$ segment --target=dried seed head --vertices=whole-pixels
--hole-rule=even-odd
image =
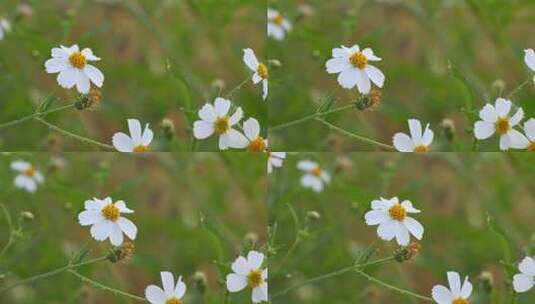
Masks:
[[[412,261],[416,257],[419,252],[421,246],[418,242],[414,241],[413,241],[407,246],[398,248],[394,253],[394,258],[397,262],[401,263],[407,261]]]
[[[101,90],[97,88],[92,86],[88,94],[79,94],[75,103],[74,104],[75,108],[79,110],[89,109],[90,110],[94,110],[100,103],[102,99],[102,94]]]
[[[355,103],[356,107],[360,110],[363,111],[367,110],[368,111],[375,110],[380,104],[382,100],[382,93],[380,90],[376,89],[372,89],[369,94],[365,95],[362,95]]]
[[[133,242],[129,240],[125,240],[121,246],[117,247],[116,247],[110,252],[108,256],[108,260],[114,263],[120,262],[121,261],[125,261],[129,259],[133,256],[135,251],[135,247]]]

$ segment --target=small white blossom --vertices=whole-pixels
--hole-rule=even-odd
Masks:
[[[161,277],[163,289],[155,285],[149,285],[145,290],[145,296],[148,301],[152,304],[182,304],[183,300],[182,299],[186,291],[186,284],[182,281],[182,277],[179,276],[175,286],[173,274],[170,272],[161,272]]]
[[[513,286],[515,291],[520,293],[521,292],[525,292],[531,289],[535,284],[535,259],[528,256],[521,261],[518,266],[520,273],[513,275]]]
[[[276,168],[282,167],[283,162],[286,157],[286,152],[268,152],[267,169],[268,174],[270,174],[275,166]]]
[[[435,302],[439,304],[467,304],[469,303],[468,299],[472,292],[473,286],[469,281],[466,275],[464,282],[461,286],[461,281],[459,273],[451,271],[447,272],[449,287],[449,289],[442,285],[435,285],[432,290],[432,297]]]
[[[422,125],[420,121],[416,119],[409,119],[408,121],[410,136],[406,134],[400,132],[395,134],[393,138],[393,144],[396,149],[401,152],[428,152],[432,143],[434,135],[433,131],[429,128],[429,124],[427,124],[423,133],[422,132]]]
[[[526,49],[524,50],[525,54],[524,60],[527,66],[535,73],[535,51],[532,49]],[[535,75],[533,78],[533,82],[535,83]]]
[[[312,161],[308,160],[303,160],[298,163],[297,168],[305,172],[305,174],[301,179],[301,185],[306,188],[309,188],[318,193],[323,191],[325,185],[329,183],[331,178],[329,174],[324,170],[316,163]]]
[[[267,33],[268,37],[272,37],[276,40],[283,40],[288,32],[291,31],[292,27],[291,23],[285,18],[277,11],[268,7],[267,13],[267,17],[268,21],[267,26]]]
[[[252,79],[253,83],[256,84],[262,82],[263,92],[262,99],[266,100],[268,93],[268,84],[269,72],[267,66],[264,64],[259,62],[253,50],[249,48],[243,50],[244,53],[243,58],[244,62],[250,70],[254,72]]]
[[[149,128],[149,124],[145,124],[145,128],[142,132],[142,129],[140,121],[136,119],[127,119],[130,135],[120,132],[117,133],[113,136],[112,141],[113,144],[116,149],[121,152],[145,152],[149,150],[149,146],[153,138],[153,131]]]
[[[20,160],[18,160],[11,163],[11,169],[19,173],[15,178],[14,183],[17,188],[23,189],[27,191],[32,193],[36,191],[38,184],[42,184],[44,182],[44,178],[40,171],[36,170],[31,163]]]
[[[252,288],[252,303],[258,303],[268,301],[268,285],[267,281],[268,275],[268,270],[261,268],[265,256],[261,253],[256,251],[250,251],[247,256],[247,258],[240,256],[232,263],[231,268],[233,273],[227,275],[226,280],[226,285],[229,292],[239,292],[248,286],[248,287]]]

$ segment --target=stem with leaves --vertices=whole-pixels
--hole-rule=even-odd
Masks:
[[[41,117],[42,116],[56,112],[62,111],[67,109],[74,108],[74,104],[70,104],[63,106],[59,107],[49,110],[40,112],[36,112],[32,114],[23,117],[12,121],[1,124],[0,125],[0,129],[2,129],[16,125],[32,119]]]

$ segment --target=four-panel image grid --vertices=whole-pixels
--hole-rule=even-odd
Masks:
[[[322,304],[535,304],[535,153],[535,1],[526,0],[2,0],[0,8],[0,304],[82,304],[105,303],[198,304],[299,303]]]

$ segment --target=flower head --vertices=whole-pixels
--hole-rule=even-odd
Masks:
[[[247,150],[253,152],[264,152],[267,148],[268,143],[267,140],[260,136],[260,126],[257,120],[253,118],[248,118],[243,124],[243,131],[245,135],[249,142],[247,146]]]
[[[69,89],[76,85],[78,92],[86,95],[90,89],[90,82],[91,82],[98,87],[102,87],[104,79],[102,72],[87,62],[94,61],[99,61],[101,58],[96,57],[89,48],[85,48],[81,52],[76,44],[70,47],[60,46],[60,48],[53,48],[51,53],[53,57],[45,62],[46,73],[59,73],[57,78],[58,84],[64,88]]]
[[[283,162],[286,157],[286,152],[274,152],[268,151],[267,170],[268,174],[272,173],[273,167],[282,167]]]
[[[276,40],[283,40],[288,32],[291,31],[292,27],[291,23],[285,18],[276,10],[269,8],[268,7],[267,16],[268,21],[267,26],[267,33],[268,37],[272,37]]]
[[[79,224],[83,226],[91,226],[90,232],[94,239],[98,241],[103,241],[109,238],[113,246],[120,246],[124,241],[123,232],[129,239],[134,240],[137,234],[137,227],[129,220],[121,216],[122,213],[133,213],[134,211],[127,208],[125,202],[120,200],[114,203],[110,197],[107,197],[103,200],[95,198],[85,201],[85,210],[78,215]]]
[[[323,191],[324,185],[330,183],[330,175],[324,170],[316,163],[312,161],[307,160],[303,160],[298,163],[297,168],[305,172],[305,174],[301,179],[301,185],[306,188],[309,188],[318,193]]]
[[[479,140],[487,139],[496,133],[500,136],[500,150],[508,150],[509,148],[522,149],[526,148],[529,143],[526,137],[521,133],[513,128],[515,126],[520,123],[524,115],[522,108],[519,108],[513,116],[509,114],[511,110],[512,101],[501,98],[496,99],[495,105],[490,104],[486,104],[479,113],[480,118],[481,120],[476,122],[474,126],[474,135]]]
[[[244,54],[243,59],[244,62],[250,70],[254,72],[253,77],[252,75],[252,80],[254,84],[259,84],[257,83],[262,82],[263,90],[263,99],[266,100],[268,93],[268,85],[269,71],[267,67],[264,63],[260,63],[257,58],[253,50],[249,48],[243,50]]]
[[[11,169],[19,173],[18,174],[13,182],[17,188],[23,189],[27,191],[32,193],[36,191],[38,184],[42,184],[44,182],[44,178],[40,171],[38,171],[31,163],[20,160],[18,160],[11,163]]]
[[[410,235],[411,234],[419,240],[421,240],[423,235],[424,229],[422,225],[408,214],[412,213],[420,213],[420,210],[413,207],[411,202],[407,200],[400,203],[398,197],[394,197],[389,199],[380,198],[379,200],[374,200],[371,202],[372,210],[367,212],[365,215],[366,224],[371,226],[378,225],[377,233],[380,238],[384,240],[389,241],[396,238],[397,243],[401,246],[405,246],[409,245]]]
[[[395,134],[393,138],[393,144],[396,149],[401,152],[427,152],[430,150],[430,146],[433,140],[434,135],[433,131],[429,128],[429,124],[427,124],[423,133],[422,132],[422,125],[420,121],[416,119],[409,119],[408,121],[410,136],[406,134],[400,132]]]
[[[370,61],[379,61],[382,59],[374,55],[372,49],[368,48],[361,51],[358,45],[355,45],[349,48],[342,46],[339,48],[334,48],[332,51],[332,58],[326,62],[326,69],[329,74],[338,74],[338,82],[343,88],[350,89],[356,86],[361,94],[369,94],[371,87],[371,82],[375,83],[378,87],[383,87],[385,76],[379,69],[374,66],[369,64]]]
[[[513,275],[513,287],[516,292],[525,292],[531,289],[535,284],[535,260],[531,257],[526,257],[519,263],[518,268],[520,273]]]
[[[170,272],[161,272],[161,277],[163,289],[155,285],[149,285],[145,290],[145,296],[148,301],[152,304],[184,304],[182,299],[186,291],[186,284],[182,281],[182,277],[179,276],[175,286],[173,274]]]
[[[447,272],[449,287],[449,289],[442,285],[435,285],[432,290],[432,297],[435,302],[441,304],[469,304],[468,298],[470,297],[473,288],[472,284],[468,281],[468,277],[465,277],[464,284],[463,282],[461,286],[461,282],[460,275],[456,272],[451,271]]]
[[[0,40],[2,40],[4,38],[5,34],[11,31],[11,26],[10,22],[6,19],[4,18],[0,18]]]
[[[526,49],[524,50],[525,54],[524,60],[527,66],[535,73],[535,51],[532,49]],[[535,75],[533,78],[534,84],[535,82]]]
[[[268,300],[268,283],[267,285],[268,272],[267,268],[263,270],[261,267],[265,256],[261,253],[256,251],[250,251],[247,256],[247,258],[240,256],[233,262],[231,266],[233,273],[227,275],[226,280],[226,285],[229,292],[238,292],[249,286],[252,290],[252,303],[259,303]]]
[[[533,118],[528,119],[524,124],[524,132],[529,142],[528,146],[527,147],[528,151],[535,152],[535,119]]]
[[[221,150],[225,150],[229,148],[245,148],[248,144],[247,138],[240,132],[233,128],[241,119],[243,115],[242,109],[239,106],[231,116],[229,113],[231,106],[230,100],[219,97],[214,100],[214,105],[207,103],[199,110],[198,114],[201,119],[194,122],[194,137],[198,139],[206,139],[215,133],[215,134],[219,136],[219,147]]]
[[[129,137],[126,133],[118,132],[113,136],[112,141],[113,144],[116,149],[121,152],[145,152],[149,150],[149,146],[153,138],[153,131],[149,128],[149,124],[145,124],[145,128],[142,132],[141,124],[139,120],[135,119],[128,119],[128,124],[130,135]]]

